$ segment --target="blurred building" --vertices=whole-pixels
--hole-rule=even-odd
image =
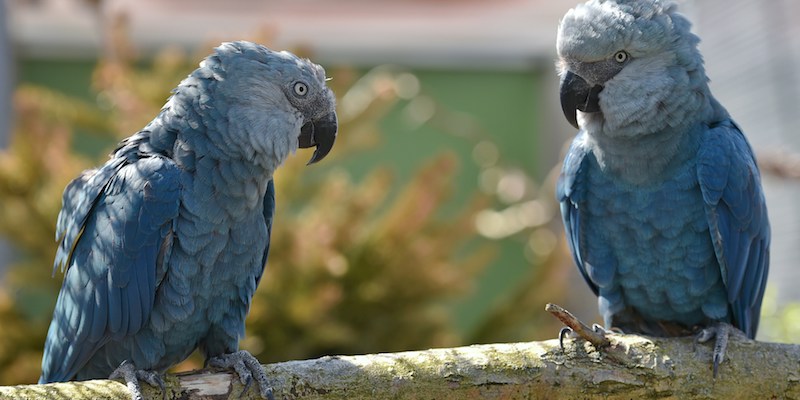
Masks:
[[[573,132],[561,116],[556,76],[553,69],[556,28],[561,15],[574,3],[566,0],[504,0],[492,2],[477,0],[458,0],[377,2],[366,0],[280,0],[266,1],[244,0],[226,2],[177,0],[173,1],[135,0],[83,1],[75,0],[8,0],[13,16],[10,23],[23,77],[33,82],[59,86],[64,91],[70,83],[88,86],[88,73],[55,80],[51,75],[75,71],[81,60],[91,60],[101,52],[115,50],[105,43],[110,21],[122,21],[136,51],[144,57],[169,46],[207,53],[216,42],[260,36],[274,48],[306,48],[316,61],[328,66],[345,65],[363,67],[390,64],[411,70],[418,77],[428,94],[459,114],[482,125],[484,133],[496,143],[504,160],[540,181],[559,160],[559,150]],[[399,171],[400,180],[437,151],[456,151],[462,158],[456,199],[476,192],[480,167],[473,161],[476,144],[457,137],[445,138],[435,128],[422,126],[416,135],[386,135],[386,146],[396,154],[382,154],[379,161]],[[531,270],[531,259],[523,250],[532,240],[510,237],[519,230],[508,229],[502,235],[502,250],[468,304],[460,308],[465,331]],[[587,296],[586,317],[595,315],[590,290],[581,284],[581,291]],[[522,202],[525,191],[513,190],[516,197],[507,203]],[[387,132],[404,121],[396,118],[386,123]],[[361,169],[374,168],[375,159],[359,163]],[[403,149],[413,149],[414,158],[402,154]],[[516,189],[521,180],[508,179]],[[426,146],[412,142],[425,138]],[[425,109],[424,101],[415,105]]]
[[[261,31],[275,47],[306,46],[322,64],[367,66],[393,64],[434,72],[431,76],[446,76],[451,71],[494,71],[524,74],[535,84],[519,90],[534,92],[518,117],[531,121],[494,133],[507,136],[508,150],[533,175],[542,178],[559,160],[559,151],[574,133],[562,116],[557,94],[558,79],[554,72],[555,38],[559,19],[579,0],[431,0],[384,1],[364,0],[243,0],[223,2],[207,0],[97,0],[5,0],[12,17],[7,22],[17,56],[24,59],[91,59],[104,49],[105,23],[123,15],[135,48],[144,55],[170,45],[194,50],[215,42],[250,37]],[[776,149],[800,152],[797,112],[800,94],[800,25],[790,19],[800,14],[800,6],[793,0],[755,2],[744,0],[683,0],[682,10],[689,15],[699,36],[714,93],[744,129],[758,153],[767,154]],[[794,199],[800,194],[800,182],[766,177],[766,187],[773,228],[773,244],[770,286],[777,288],[782,300],[800,299],[792,284],[800,280],[800,270],[792,264],[800,252],[800,212]],[[513,283],[529,264],[513,256],[501,262],[520,265],[514,273],[508,273],[498,285]],[[587,303],[586,317],[594,315],[594,299],[575,273],[575,284],[586,297],[576,303]],[[461,85],[472,84],[467,78]]]
[[[69,0],[9,0],[14,17],[12,24],[15,40],[23,55],[75,57],[95,55],[102,46],[102,21],[113,20],[110,16],[124,15],[129,25],[131,37],[137,48],[144,51],[157,50],[167,45],[194,48],[215,39],[227,40],[266,31],[273,37],[273,44],[279,46],[308,45],[316,56],[326,63],[368,65],[391,63],[402,65],[472,68],[526,68],[544,58],[552,59],[556,26],[560,17],[574,1],[506,0],[491,2],[475,0],[402,1],[380,2],[365,0],[274,0],[270,1],[242,0],[228,2],[179,0],[164,2],[153,0],[117,0],[95,1]]]
[[[543,80],[551,94],[557,93],[555,76],[553,70],[556,31],[559,19],[576,0],[505,0],[489,2],[478,0],[419,0],[384,2],[365,0],[275,0],[269,1],[243,0],[227,2],[180,0],[165,2],[154,0],[118,0],[96,1],[64,0],[9,0],[14,17],[11,22],[15,45],[21,57],[73,58],[92,57],[103,48],[103,22],[124,15],[133,42],[138,51],[149,53],[170,45],[193,49],[220,41],[252,36],[260,31],[277,47],[307,46],[318,60],[325,64],[366,66],[393,64],[416,68],[514,70],[540,70],[548,77]],[[542,118],[545,131],[560,131],[563,135],[546,135],[562,140],[569,131],[559,119],[554,125]],[[543,167],[552,165],[555,159],[549,148],[540,154]],[[556,103],[549,101],[543,104],[549,111]],[[555,101],[557,96],[547,96]]]

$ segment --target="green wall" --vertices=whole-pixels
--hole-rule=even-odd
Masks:
[[[420,79],[422,90],[449,109],[469,115],[481,125],[487,137],[497,144],[504,164],[517,165],[533,176],[538,176],[533,155],[537,146],[536,128],[539,76],[533,72],[425,70],[413,70],[414,74]],[[354,171],[364,173],[377,164],[390,165],[396,170],[399,178],[407,177],[425,160],[446,149],[458,152],[461,161],[454,194],[454,208],[463,205],[469,195],[477,191],[480,168],[471,158],[475,143],[473,139],[461,137],[429,125],[424,125],[416,129],[409,129],[409,122],[400,106],[386,118],[383,124],[386,136],[382,147],[371,154],[360,154],[344,163]],[[481,319],[482,315],[530,271],[531,265],[523,256],[524,239],[511,238],[500,241],[496,258],[480,279],[473,295],[455,306],[457,324],[462,333],[468,334]]]
[[[534,156],[537,144],[536,129],[539,75],[534,72],[430,70],[411,70],[420,80],[422,91],[450,110],[475,120],[481,126],[483,134],[498,145],[502,164],[519,166],[533,176],[538,176]],[[382,123],[385,135],[380,146],[372,151],[360,153],[343,162],[344,167],[353,172],[357,179],[367,173],[376,165],[388,166],[394,170],[399,182],[403,181],[415,171],[421,163],[444,150],[456,151],[461,161],[453,195],[452,210],[458,209],[477,188],[480,168],[471,158],[476,139],[462,137],[457,127],[442,129],[429,125],[414,127],[404,113],[404,104],[400,104]],[[480,321],[481,317],[499,298],[500,294],[507,293],[532,268],[523,255],[524,239],[512,239],[500,241],[498,253],[491,266],[484,273],[473,293],[466,301],[454,306],[458,326],[465,335]],[[90,100],[94,95],[91,89],[91,72],[95,63],[91,61],[25,60],[19,64],[18,81],[44,85]],[[89,144],[89,147],[107,149],[110,144]]]

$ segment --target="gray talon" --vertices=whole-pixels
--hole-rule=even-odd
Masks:
[[[725,354],[730,334],[732,331],[732,327],[730,324],[723,322],[719,322],[714,325],[706,328],[700,331],[695,338],[695,347],[697,343],[705,343],[714,338],[716,338],[713,350],[712,363],[713,378],[717,378],[719,365],[724,361]]]
[[[599,335],[603,337],[605,337],[610,331],[605,329],[605,328],[600,325],[596,323],[592,325],[592,330]]]
[[[258,360],[247,351],[242,350],[237,352],[214,357],[208,359],[208,365],[219,368],[232,369],[236,372],[244,388],[242,395],[247,391],[254,380],[258,383],[259,391],[260,396],[265,399],[274,400],[273,390],[270,386],[264,369]]]
[[[123,379],[131,395],[132,400],[144,400],[139,381],[143,381],[154,387],[159,387],[164,399],[166,399],[166,390],[164,381],[158,373],[154,371],[140,370],[136,370],[134,364],[127,360],[121,363],[119,367],[110,374],[109,379]]]
[[[563,341],[565,337],[570,336],[575,332],[569,327],[564,326],[559,332],[559,342],[560,348],[562,352],[565,350]]]

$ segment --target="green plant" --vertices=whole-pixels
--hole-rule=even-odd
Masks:
[[[458,158],[446,152],[427,162],[409,182],[394,182],[391,171],[378,167],[366,177],[356,181],[346,169],[337,166],[336,159],[380,145],[379,120],[400,100],[401,82],[408,74],[381,69],[362,75],[352,70],[339,69],[334,72],[333,90],[343,96],[359,96],[360,102],[343,101],[340,110],[340,137],[333,155],[321,169],[306,169],[299,157],[291,160],[276,175],[278,206],[267,272],[254,300],[248,322],[248,336],[242,344],[265,361],[312,357],[325,354],[387,351],[459,344],[464,341],[454,329],[447,306],[467,289],[491,256],[490,243],[477,237],[472,221],[485,198],[477,195],[462,212],[445,215],[437,211],[448,202],[452,176],[458,172]],[[187,57],[176,51],[163,51],[149,66],[139,67],[130,53],[117,52],[100,60],[93,75],[94,103],[78,100],[45,88],[23,85],[14,94],[18,119],[10,148],[0,154],[0,230],[20,251],[23,259],[11,267],[0,300],[0,384],[31,382],[37,378],[42,344],[61,279],[60,271],[51,279],[51,263],[55,251],[54,230],[63,187],[83,170],[103,163],[106,157],[86,149],[101,143],[109,150],[116,141],[140,129],[159,110],[169,90],[196,65],[197,57]],[[182,367],[200,366],[194,359]]]

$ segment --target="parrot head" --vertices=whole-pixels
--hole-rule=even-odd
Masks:
[[[707,83],[700,55],[696,46],[699,40],[690,30],[690,22],[678,13],[674,4],[655,0],[591,0],[568,11],[560,23],[557,37],[558,69],[561,76],[560,95],[562,109],[568,122],[576,128],[589,128],[614,136],[632,136],[651,133],[663,127],[680,123],[692,108],[699,108],[699,103],[707,90]],[[581,111],[580,125],[577,111]]]
[[[333,92],[327,87],[325,71],[321,66],[286,51],[274,51],[252,42],[239,41],[224,43],[215,49],[215,53],[204,60],[194,74],[203,77],[208,76],[216,82],[215,96],[220,98],[210,107],[225,108],[231,135],[240,135],[233,140],[226,140],[240,152],[244,151],[249,156],[270,158],[280,163],[298,148],[316,148],[308,164],[316,163],[328,155],[334,145],[338,128],[335,98]]]

